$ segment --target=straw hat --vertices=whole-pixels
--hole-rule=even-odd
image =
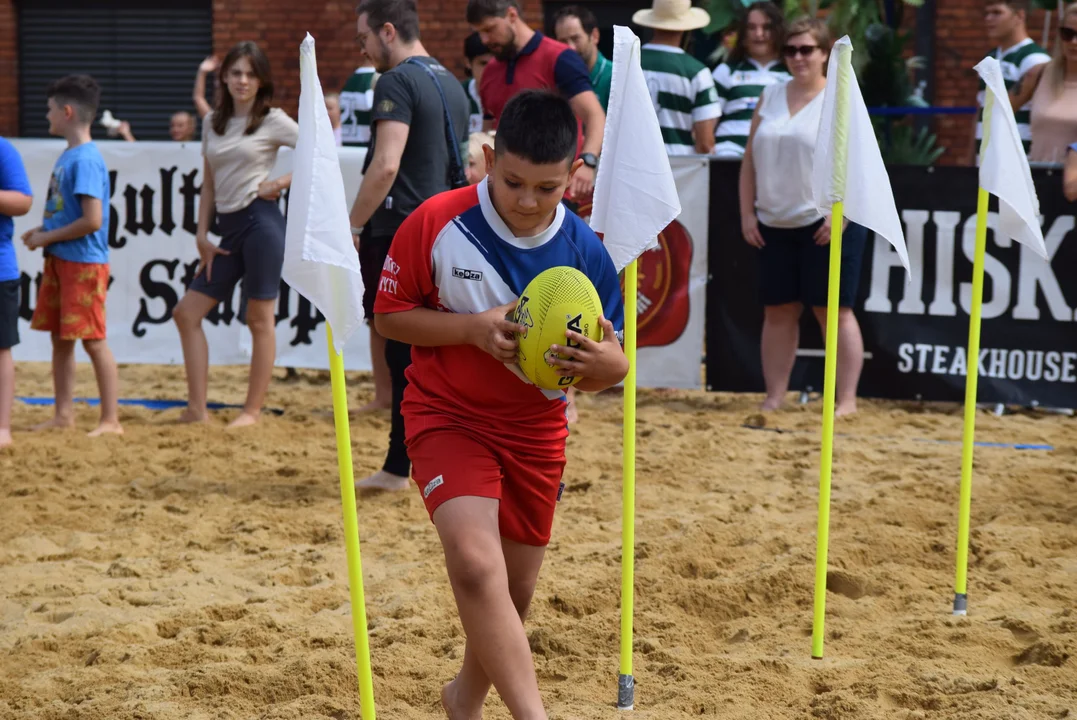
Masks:
[[[710,22],[710,16],[704,9],[691,7],[691,0],[653,0],[652,8],[638,11],[633,16],[632,20],[634,24],[659,30],[678,31],[690,31],[707,26]]]

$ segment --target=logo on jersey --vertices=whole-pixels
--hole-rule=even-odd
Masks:
[[[453,267],[452,270],[453,277],[464,280],[481,281],[484,274],[480,271],[477,271]]]
[[[439,475],[434,478],[424,487],[423,492],[424,499],[428,498],[432,492],[445,483],[444,482],[443,475]]]

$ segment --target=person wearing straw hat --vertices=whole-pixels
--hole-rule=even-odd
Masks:
[[[714,147],[716,123],[722,112],[712,75],[704,64],[687,54],[682,47],[685,33],[708,25],[711,17],[705,10],[691,6],[691,0],[654,0],[651,8],[638,11],[633,16],[633,23],[653,30],[653,39],[642,47],[640,62],[649,87],[669,155],[710,154]]]

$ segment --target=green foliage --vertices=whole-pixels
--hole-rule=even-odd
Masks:
[[[886,120],[877,120],[875,124],[877,133],[880,137],[880,142],[884,161],[888,164],[929,166],[934,164],[945,151],[945,148],[938,147],[936,134],[928,132],[926,127],[916,128],[907,124],[892,124],[886,139]]]

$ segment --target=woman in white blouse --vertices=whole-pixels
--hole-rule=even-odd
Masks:
[[[783,54],[792,79],[766,87],[756,108],[740,176],[740,206],[744,239],[751,245],[760,249],[759,269],[760,298],[765,310],[760,353],[767,395],[762,407],[765,411],[779,408],[785,398],[798,347],[800,320],[805,304],[811,307],[825,336],[829,257],[830,218],[818,213],[813,198],[811,180],[815,142],[820,124],[826,68],[831,45],[829,33],[823,20],[805,18],[793,22],[786,30]],[[853,311],[867,231],[858,225],[847,225],[843,236],[840,296],[836,415],[856,412],[856,389],[863,362],[863,339]]]
[[[223,86],[216,108],[203,120],[204,173],[196,238],[200,261],[196,275],[173,314],[181,336],[188,386],[188,406],[180,420],[187,422],[207,421],[208,345],[202,326],[203,319],[220,303],[232,297],[236,285],[243,280],[241,312],[253,338],[248,393],[243,409],[230,428],[255,424],[261,414],[275,359],[275,310],[284,258],[285,221],[276,203],[282,191],[290,185],[291,175],[269,180],[280,146],[295,147],[299,125],[280,109],[271,106],[274,90],[267,58],[254,42],[236,44],[223,60],[219,74]],[[207,239],[216,212],[216,231],[222,238],[219,247]]]

